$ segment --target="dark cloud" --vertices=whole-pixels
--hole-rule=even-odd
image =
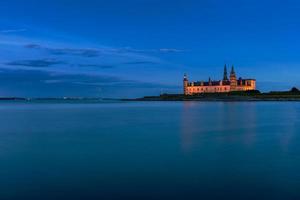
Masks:
[[[48,52],[53,55],[70,55],[74,56],[91,57],[95,57],[99,56],[99,50],[95,49],[83,48],[52,48],[46,47],[36,44],[28,44],[23,47],[30,49],[37,49],[44,50]]]
[[[34,67],[38,68],[42,67],[49,67],[55,65],[61,64],[65,64],[65,62],[56,60],[57,59],[37,59],[35,60],[19,60],[6,63],[4,64],[11,66],[17,66],[30,67]]]
[[[48,49],[49,52],[54,55],[71,55],[75,56],[90,57],[97,57],[99,56],[99,52],[98,50],[90,49],[75,49],[67,48],[64,48],[60,49]]]
[[[5,63],[6,65],[13,66],[32,67],[38,68],[42,68],[49,67],[55,65],[64,64],[68,64],[66,61],[57,60],[55,59],[38,59],[34,60],[21,60],[13,61]],[[80,67],[104,69],[111,69],[116,67],[120,65],[145,65],[149,64],[153,65],[158,63],[150,61],[129,61],[131,62],[127,62],[116,64],[71,64],[67,65],[71,67],[77,66],[75,67]]]
[[[145,95],[158,95],[162,88],[175,88],[160,84],[141,82],[140,81],[126,80],[118,77],[102,75],[65,74],[34,70],[17,70],[3,69],[0,72],[0,83],[1,87],[0,96],[12,96],[35,97],[54,97],[71,96],[94,97],[137,97]]]
[[[23,47],[27,48],[32,49],[37,49],[42,48],[40,45],[36,44],[28,44]]]

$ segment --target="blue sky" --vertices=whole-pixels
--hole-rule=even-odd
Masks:
[[[133,97],[147,95],[154,95],[164,92],[174,93],[182,91],[182,76],[186,72],[191,80],[221,79],[224,64],[235,65],[238,76],[257,79],[258,89],[263,91],[272,90],[284,90],[296,86],[300,87],[300,2],[295,1],[217,0],[185,0],[181,1],[161,0],[72,0],[1,0],[0,8],[0,96],[15,96],[44,97],[48,96]]]

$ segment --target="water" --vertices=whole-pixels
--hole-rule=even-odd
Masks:
[[[272,199],[300,199],[300,103],[291,102],[233,103],[175,102],[133,102],[91,103],[16,103],[1,102],[0,110],[0,199],[107,199]]]

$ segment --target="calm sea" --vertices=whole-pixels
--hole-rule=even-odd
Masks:
[[[0,107],[0,199],[30,199],[34,200],[89,199],[211,199],[300,199],[300,103],[290,102],[233,103],[175,102],[122,102],[92,103],[43,103],[1,102]]]

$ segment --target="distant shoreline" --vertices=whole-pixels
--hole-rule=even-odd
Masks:
[[[132,99],[122,99],[122,101],[193,101],[212,102],[253,102],[272,101],[299,101],[300,103],[300,96],[279,97],[243,97],[239,96],[223,97],[185,97],[171,98],[167,98],[159,96],[155,97],[154,96],[152,97],[147,97]]]
[[[258,90],[250,91],[233,92],[225,93],[205,93],[192,95],[174,94],[163,94],[159,96],[146,96],[141,98],[131,99],[122,99],[125,101],[201,101],[212,102],[216,101],[223,102],[245,102],[250,101],[254,102],[261,101],[300,101],[300,91],[294,87],[292,90],[288,91],[272,92],[266,93],[262,93]]]
[[[192,101],[215,102],[248,102],[271,101],[300,101],[300,92],[297,88],[293,88],[289,91],[285,91],[262,93],[258,90],[248,91],[235,92],[221,93],[205,93],[192,95],[174,94],[164,94],[157,96],[147,96],[139,98],[101,98],[97,97],[93,98],[79,97],[60,97],[38,98],[11,97],[0,97],[0,101],[13,101],[36,102],[50,101],[65,102],[80,102],[78,101],[94,102],[94,103],[106,101],[167,101]]]
[[[96,102],[105,101],[120,101],[120,99],[106,98],[93,98],[75,97],[53,97],[47,98],[49,97],[43,98],[33,98],[15,97],[0,97],[0,101],[22,101],[26,102],[39,101],[92,101]]]

